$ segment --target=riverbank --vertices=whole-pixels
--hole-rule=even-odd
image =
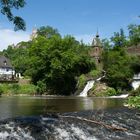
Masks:
[[[3,97],[3,95],[9,96],[16,95],[33,95],[37,93],[37,87],[35,85],[31,84],[19,84],[13,83],[11,84],[0,84],[0,93]]]

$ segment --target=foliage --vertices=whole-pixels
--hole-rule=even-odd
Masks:
[[[136,45],[140,43],[140,25],[138,25],[130,24],[128,27],[129,33],[130,45]]]
[[[113,37],[111,37],[111,40],[114,45],[114,49],[115,47],[116,49],[121,47],[125,47],[127,44],[126,36],[125,35],[123,29],[120,29],[120,32],[115,32]]]
[[[37,89],[36,87],[37,94],[41,94],[45,93],[46,90],[46,86],[44,82],[42,81],[38,81],[37,84]]]
[[[130,94],[130,96],[140,96],[140,88],[139,86],[136,90],[132,90]]]
[[[23,94],[32,95],[36,93],[36,86],[35,86],[31,84],[22,85],[16,84],[1,84],[0,86],[0,90],[1,94],[11,94],[9,95],[13,94],[11,95],[18,94]]]
[[[28,71],[32,78],[33,83],[37,84],[38,81],[44,81],[46,85],[46,87],[51,93],[56,94],[69,94],[74,93],[76,86],[76,77],[77,77],[83,73],[87,73],[88,72],[92,69],[94,65],[91,61],[86,47],[82,44],[75,40],[75,38],[71,36],[66,36],[63,38],[57,35],[54,35],[50,38],[44,38],[43,36],[39,36],[33,41],[32,45],[29,50],[31,58],[30,59],[30,66],[31,66]]]
[[[87,80],[86,76],[84,75],[86,74],[83,74],[79,76],[78,81],[78,86],[77,84],[78,88],[79,89],[83,89],[83,87],[84,87]]]
[[[103,56],[104,68],[105,72],[106,70],[106,82],[107,82],[109,86],[113,87],[118,90],[118,89],[122,90],[125,89],[129,89],[130,87],[130,83],[132,78],[134,74],[134,72],[132,68],[132,64],[133,64],[135,60],[134,58],[130,56],[125,53],[124,49],[119,48],[121,49],[117,50],[115,49],[108,51],[110,52],[104,52]]]
[[[136,96],[134,97],[129,97],[127,101],[128,106],[131,107],[140,108],[140,96]]]
[[[55,36],[58,35],[56,36],[61,36],[58,31],[57,29],[54,29],[50,26],[44,26],[40,27],[37,31],[37,34],[46,38],[50,38],[55,35]]]
[[[100,76],[101,75],[101,71],[97,69],[92,69],[94,70],[90,71],[88,75],[93,78],[96,78]]]
[[[3,50],[3,55],[7,57],[11,60],[12,64],[14,67],[16,71],[17,72],[22,74],[23,75],[24,75],[26,71],[29,67],[29,63],[28,60],[29,62],[29,57],[28,48],[24,47],[26,48],[22,47],[14,48],[11,46],[7,46],[9,47],[5,50]],[[29,44],[24,42],[24,45],[23,42],[19,45],[22,46],[22,45],[28,46]]]
[[[95,83],[94,87],[90,90],[89,95],[90,96],[104,97],[109,96],[117,95],[118,94],[116,90],[114,88],[106,86],[105,84],[97,83]]]
[[[25,5],[25,0],[1,0],[0,3],[1,13],[6,16],[7,16],[8,20],[12,22],[13,22],[14,26],[15,25],[14,29],[17,30],[21,29],[23,30],[27,29],[25,27],[25,23],[23,19],[22,18],[18,16],[14,16],[12,11],[13,9],[17,9],[17,10],[24,7]]]
[[[117,91],[113,88],[109,87],[106,92],[106,95],[109,96],[113,96],[117,95]]]
[[[32,84],[29,84],[25,85],[20,85],[20,91],[19,89],[18,94],[23,94],[32,95],[36,94],[36,86]]]

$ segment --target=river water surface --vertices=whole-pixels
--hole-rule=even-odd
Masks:
[[[117,98],[104,98],[82,97],[61,97],[50,96],[46,97],[0,97],[0,140],[140,140],[140,111],[138,110],[125,108],[123,105],[125,99]],[[113,129],[117,127],[125,129],[123,130],[119,130]],[[89,122],[84,120],[94,121],[98,123]],[[106,125],[112,126],[110,128],[106,127]]]
[[[79,97],[73,97],[75,96],[69,97],[60,97],[56,96],[38,97],[26,97],[14,96],[16,97],[10,96],[12,97],[1,97],[0,100],[0,119],[13,118],[13,117],[22,116],[29,116],[40,115],[44,115],[49,112],[59,112],[63,113],[68,112],[82,111],[87,110],[92,110],[103,109],[114,108],[123,107],[124,99],[118,98],[117,99],[111,98],[107,98]]]

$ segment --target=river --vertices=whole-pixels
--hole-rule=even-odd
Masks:
[[[14,97],[0,97],[0,140],[126,140],[140,140],[140,111],[133,109],[129,109],[123,106],[125,99],[117,98],[106,98],[84,97],[59,97],[55,96],[39,97],[23,97],[18,96]],[[103,125],[92,123],[78,119],[78,117],[103,123],[110,126],[115,127],[120,127],[126,129],[126,131],[121,131],[107,128]]]

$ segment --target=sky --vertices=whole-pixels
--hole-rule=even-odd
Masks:
[[[118,32],[122,27],[127,34],[127,26],[130,24],[140,24],[140,18],[137,17],[140,15],[140,10],[139,6],[140,4],[140,0],[25,0],[26,4],[24,8],[17,10],[13,10],[14,14],[20,16],[25,20],[26,24],[26,31],[21,31],[15,32],[13,24],[8,21],[6,17],[1,14],[0,23],[0,50],[6,49],[8,45],[15,44],[21,41],[28,41],[33,28],[36,26],[36,28],[43,26],[51,26],[59,31],[62,36],[69,34],[74,36],[78,41],[83,40],[84,43],[90,43],[98,30],[101,39],[106,38],[110,39],[114,32]]]

